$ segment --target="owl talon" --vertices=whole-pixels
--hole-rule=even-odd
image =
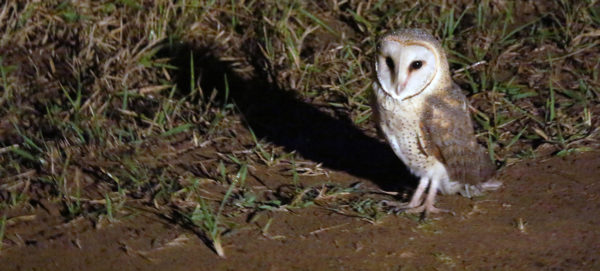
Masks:
[[[423,204],[419,206],[413,207],[409,203],[393,201],[383,200],[378,204],[383,208],[389,213],[399,214],[402,213],[416,214],[423,213],[426,218],[430,214],[445,213],[449,213],[455,216],[455,212],[445,209],[441,209],[436,207],[432,205]]]
[[[407,203],[399,202],[395,201],[382,200],[379,204],[387,213],[391,213],[398,214],[403,212],[408,208],[410,208]]]
[[[426,217],[430,215],[430,214],[439,213],[449,213],[455,216],[455,212],[445,209],[441,209],[436,207],[432,205],[423,204],[423,205],[416,207],[407,209],[403,212],[415,214],[422,213],[423,213],[424,217]]]

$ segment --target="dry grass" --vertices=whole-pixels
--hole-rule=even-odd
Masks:
[[[600,7],[596,1],[483,1],[478,7],[466,1],[395,1],[338,1],[318,2],[278,1],[69,1],[28,1],[5,1],[0,7],[0,208],[4,214],[24,213],[32,203],[45,199],[60,206],[65,217],[113,218],[133,204],[148,205],[167,215],[177,213],[201,228],[214,240],[227,228],[220,216],[274,209],[288,203],[263,197],[244,183],[247,172],[257,166],[282,167],[301,194],[297,176],[326,174],[319,162],[350,172],[354,169],[327,162],[341,159],[333,153],[314,152],[311,147],[285,139],[303,129],[319,126],[324,120],[360,131],[352,137],[375,136],[369,100],[372,73],[371,62],[377,37],[385,31],[402,27],[425,27],[442,40],[449,56],[455,81],[463,87],[473,103],[479,138],[490,150],[500,165],[545,152],[560,155],[597,147],[599,136]],[[289,111],[308,112],[306,116],[274,121],[294,114],[273,115],[277,103],[293,106]],[[308,158],[317,163],[301,162]],[[297,120],[316,124],[301,124]]]

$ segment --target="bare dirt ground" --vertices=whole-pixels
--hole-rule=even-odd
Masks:
[[[523,161],[505,168],[500,175],[505,184],[501,190],[481,198],[469,199],[458,196],[440,196],[438,206],[453,210],[455,215],[446,214],[436,215],[421,221],[416,217],[405,215],[386,215],[375,223],[337,213],[321,207],[300,208],[287,211],[269,211],[240,222],[244,225],[224,235],[224,246],[228,257],[221,259],[193,232],[149,211],[142,211],[114,222],[93,224],[82,218],[66,223],[61,222],[55,210],[41,203],[34,218],[26,217],[7,226],[15,245],[4,248],[0,257],[3,270],[292,270],[411,270],[415,269],[522,270],[542,269],[561,270],[597,270],[600,266],[600,215],[600,184],[597,179],[600,168],[600,152],[590,152],[560,157]],[[349,184],[359,181],[370,187],[377,188],[377,184],[337,171],[329,175],[330,182]],[[265,171],[261,180],[276,183],[283,177]],[[304,184],[309,184],[318,178],[301,178]]]

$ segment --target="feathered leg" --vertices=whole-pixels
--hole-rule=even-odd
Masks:
[[[440,178],[432,178],[430,183],[428,192],[425,201],[422,205],[406,210],[407,213],[418,213],[425,212],[425,217],[432,213],[449,212],[448,210],[440,209],[434,206],[437,193],[440,182]]]
[[[422,201],[423,193],[429,184],[430,183],[430,179],[426,177],[422,177],[419,182],[419,184],[417,188],[413,194],[409,203],[407,206],[409,208],[414,208],[420,205]]]
[[[413,194],[409,203],[392,201],[383,200],[382,203],[388,206],[394,207],[391,210],[394,212],[398,213],[413,209],[416,207],[421,205],[423,198],[423,194],[426,188],[428,187],[430,179],[426,177],[422,177],[420,180],[417,188]]]

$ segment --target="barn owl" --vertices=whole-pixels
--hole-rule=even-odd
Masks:
[[[502,184],[492,179],[496,169],[485,149],[477,143],[467,101],[459,86],[452,81],[446,56],[439,42],[431,35],[421,29],[406,29],[390,33],[382,37],[378,45],[375,65],[376,79],[373,85],[375,100],[374,112],[381,131],[395,153],[411,171],[415,175],[420,178],[418,186],[408,203],[401,206],[407,212],[430,214],[445,211],[434,206],[436,195],[438,191],[444,194],[460,194],[467,197],[481,195],[484,191],[497,189]]]

